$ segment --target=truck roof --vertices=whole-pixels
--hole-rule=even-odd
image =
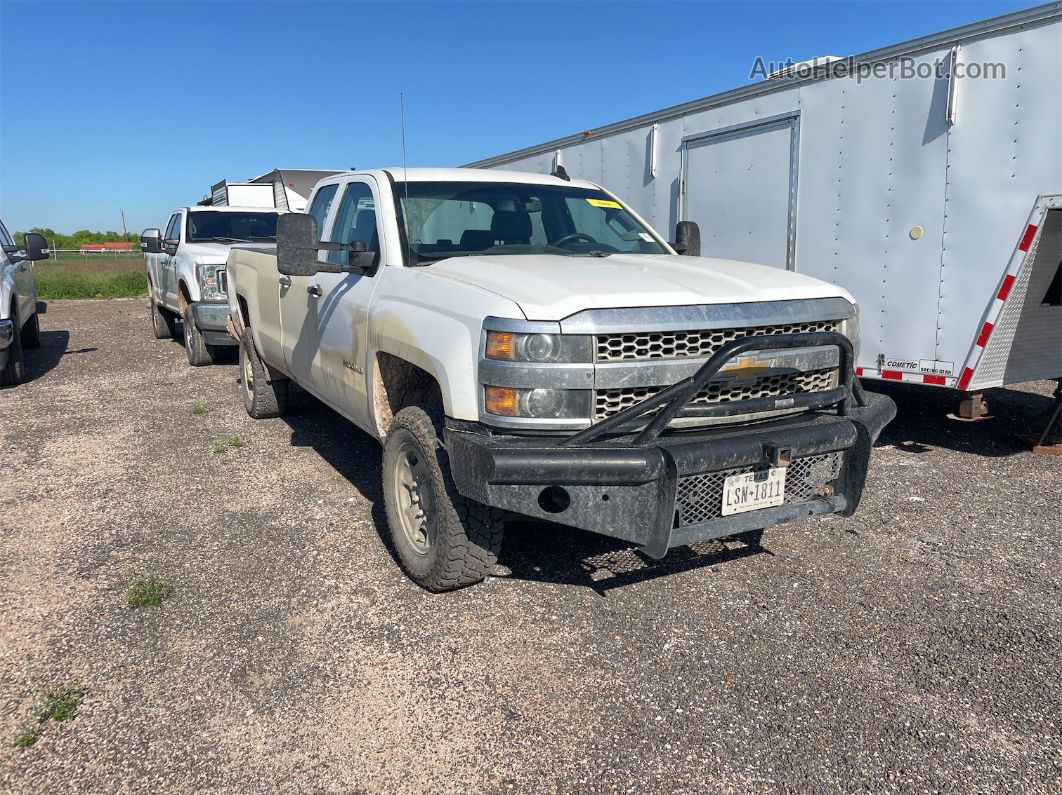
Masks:
[[[353,174],[369,175],[385,180],[390,176],[395,182],[473,182],[516,183],[597,188],[596,184],[583,180],[567,180],[544,174],[512,170],[461,168],[406,168],[399,166],[372,170],[349,172],[335,175],[336,179]]]
[[[250,211],[259,212],[276,212],[276,209],[271,207],[249,206],[241,206],[219,205],[217,206],[209,205],[186,206],[182,209],[192,212],[246,212]]]

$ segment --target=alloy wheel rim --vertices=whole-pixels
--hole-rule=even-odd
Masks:
[[[401,447],[396,458],[394,477],[394,494],[403,535],[414,552],[419,555],[427,555],[435,542],[435,527],[432,488],[427,464],[415,446],[405,442]]]

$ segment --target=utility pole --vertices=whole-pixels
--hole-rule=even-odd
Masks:
[[[124,213],[124,209],[120,209],[121,217],[122,218],[123,236],[124,237],[128,235],[125,218]]]

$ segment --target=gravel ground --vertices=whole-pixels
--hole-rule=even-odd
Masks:
[[[1031,456],[1010,435],[1050,404],[1048,382],[988,394],[995,420],[974,425],[949,422],[950,394],[894,387],[900,414],[878,446],[864,502],[856,518],[799,522],[767,531],[761,551],[734,543],[681,550],[653,565],[616,541],[542,523],[513,523],[501,560],[512,574],[450,595],[429,596],[403,577],[382,543],[378,445],[306,395],[287,419],[255,422],[243,413],[234,364],[190,369],[178,342],[151,340],[144,301],[54,302],[42,319],[44,348],[29,355],[31,381],[0,394],[0,428],[5,482],[0,505],[0,791],[108,791],[561,792],[850,791],[1057,792],[1062,784],[1059,490],[1062,459]],[[29,722],[38,689],[76,682],[86,693],[75,720],[47,724],[34,747],[18,750],[11,741]],[[129,608],[123,588],[134,563],[170,578],[174,596],[159,608]],[[214,444],[235,434],[246,444],[217,454]]]

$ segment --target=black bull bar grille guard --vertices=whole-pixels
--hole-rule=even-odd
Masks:
[[[445,441],[458,491],[479,502],[630,541],[654,558],[663,557],[669,548],[765,527],[798,518],[827,513],[853,514],[860,500],[874,439],[895,414],[895,406],[885,396],[865,394],[855,376],[852,343],[842,334],[833,331],[751,336],[727,342],[692,375],[631,407],[567,437],[495,435],[457,423],[448,424]],[[745,512],[686,526],[677,525],[675,510],[680,478],[737,468],[785,465],[791,460],[844,450],[844,460],[834,491],[808,500]],[[689,403],[730,360],[744,352],[830,346],[839,349],[838,386],[825,391],[763,397],[716,404]],[[720,425],[661,435],[675,417],[744,417],[761,412],[804,409],[794,416],[773,417],[755,424]],[[560,485],[571,502],[559,511],[542,502],[544,493]]]

